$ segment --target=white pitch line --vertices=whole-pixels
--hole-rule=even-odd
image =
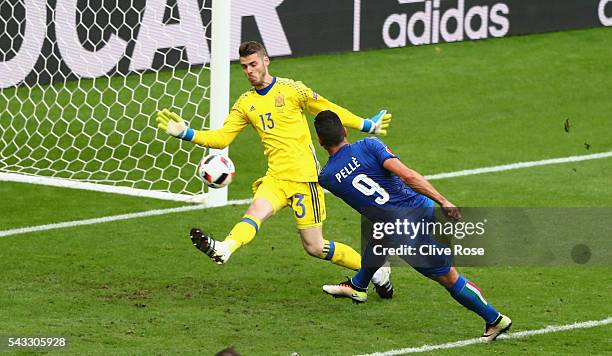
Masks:
[[[612,317],[608,317],[608,319],[589,321],[557,326],[555,325],[551,325],[541,329],[523,331],[501,335],[497,340],[506,339],[519,339],[537,335],[567,331],[577,329],[591,328],[609,324],[612,324]],[[358,355],[361,356],[389,356],[404,355],[412,353],[418,353],[444,349],[463,347],[475,344],[485,343],[478,338],[469,339],[435,345],[425,345],[418,347],[391,350],[383,352],[379,352],[368,354]]]
[[[465,170],[453,172],[436,174],[424,177],[429,180],[433,180],[480,174],[498,172],[540,166],[565,163],[606,158],[608,157],[612,157],[612,151],[605,152],[586,155],[573,156],[535,161],[521,162],[509,164]]]
[[[39,231],[44,231],[48,230],[103,223],[142,217],[161,215],[178,212],[205,209],[205,206],[199,205],[192,205],[183,207],[166,209],[160,209],[135,213],[126,214],[90,219],[64,222],[60,223],[43,225],[6,230],[0,230],[0,237]],[[612,156],[612,151],[580,156],[574,156],[536,161],[521,162],[510,164],[479,168],[424,176],[429,180],[434,180],[487,173],[498,172],[540,166],[606,158]],[[228,204],[240,205],[249,203],[252,199],[243,199],[239,200],[228,201]]]
[[[197,210],[206,209],[209,207],[203,205],[191,205],[187,206],[152,210],[147,211],[102,217],[83,220],[70,221],[58,223],[12,229],[0,231],[0,237],[35,232],[79,226],[97,224],[143,217],[155,216],[173,213]],[[245,204],[251,201],[251,199],[246,199],[242,200],[232,200],[228,201],[228,205],[240,205]]]

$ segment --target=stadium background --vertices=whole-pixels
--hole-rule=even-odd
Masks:
[[[436,25],[450,9],[449,17],[443,20],[449,33],[457,33],[453,40],[467,40],[606,26],[612,26],[612,0],[540,0],[535,2],[516,0],[383,0],[379,1],[349,0],[328,1],[318,0],[306,2],[297,0],[249,1],[233,0],[232,5],[231,34],[232,48],[236,48],[241,40],[252,39],[266,44],[271,57],[311,55],[315,54],[413,45],[415,41],[410,38],[403,39],[406,25],[413,19],[414,36],[420,38],[419,44],[445,42],[444,36],[437,36]],[[93,51],[100,50],[113,35],[127,42],[125,55],[108,74],[127,73],[131,70],[129,58],[132,54],[137,40],[143,13],[148,5],[144,0],[125,2],[103,1],[93,4],[83,1],[64,1],[50,0],[46,2],[49,14],[59,5],[64,6],[74,5],[78,14],[76,31],[86,50]],[[54,61],[38,61],[31,72],[24,78],[27,83],[46,83],[58,76],[62,78],[70,75],[70,69],[66,64],[56,44],[58,36],[54,22],[54,16],[45,13],[46,37],[40,52]],[[4,62],[10,61],[21,48],[20,24],[24,19],[25,9],[34,3],[17,2],[0,6],[0,13],[3,19],[16,18],[10,21],[2,21],[3,31],[0,40]],[[168,54],[155,56],[149,66],[137,65],[137,70],[171,68],[183,60],[192,65],[202,65],[193,54],[188,58],[176,49],[168,49]],[[182,0],[154,0],[156,4],[167,4],[164,22],[175,23],[180,16],[177,3]],[[199,0],[202,24],[210,22],[209,1]],[[456,26],[458,22],[477,33],[471,36]],[[0,87],[7,87],[6,79],[0,78]],[[231,57],[235,61],[239,56],[232,50]],[[210,28],[205,28],[206,34],[210,35]]]
[[[71,340],[70,353],[86,353],[214,352],[232,344],[243,354],[353,354],[473,338],[481,329],[480,321],[453,305],[440,288],[410,272],[397,272],[398,297],[390,304],[374,298],[362,308],[328,298],[318,291],[320,284],[340,280],[346,272],[307,258],[294,237],[291,216],[285,211],[266,225],[257,239],[221,270],[196,253],[183,236],[190,226],[201,224],[222,236],[241,215],[244,205],[3,237],[1,267],[3,284],[0,328],[5,335],[68,335]],[[281,58],[328,52],[332,54],[274,60],[271,69],[277,75],[300,79],[324,95],[364,116],[385,107],[395,114],[392,130],[385,141],[410,165],[425,174],[612,150],[610,111],[612,41],[610,29],[594,29],[482,41],[337,54],[354,48],[355,1],[336,1],[327,12],[323,2],[261,1],[260,10],[278,3],[277,11],[242,17],[241,39],[261,39]],[[608,268],[570,268],[470,268],[465,271],[487,290],[487,296],[517,320],[516,330],[536,329],[548,325],[601,319],[612,315],[608,300],[612,292]],[[464,206],[612,207],[609,179],[612,173],[608,159],[439,181],[434,183],[453,200]],[[1,230],[177,206],[173,203],[98,193],[2,182]],[[612,1],[465,1],[465,8],[503,3],[509,7],[509,35],[612,25]],[[609,353],[609,326],[529,339],[504,341],[492,346],[469,346],[470,353],[505,352],[554,353]],[[381,33],[385,20],[393,13],[413,16],[424,4],[360,1],[360,50],[386,47]],[[256,136],[248,130],[238,138],[229,153],[238,166],[238,179],[230,188],[230,198],[240,199],[250,196],[250,182],[265,172]],[[329,215],[325,230],[329,237],[359,244],[359,218],[332,197],[328,197]],[[232,100],[248,88],[237,66],[232,67]],[[277,15],[284,31],[263,35],[259,23],[272,23]],[[568,117],[573,124],[569,133],[563,131],[563,124]],[[235,1],[237,9],[252,10],[245,2]],[[459,1],[441,1],[441,8],[452,7]],[[446,353],[464,353],[465,348]],[[362,136],[351,132],[353,140]]]

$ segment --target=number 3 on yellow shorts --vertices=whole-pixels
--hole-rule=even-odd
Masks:
[[[281,180],[270,176],[266,176],[257,180],[253,185],[254,199],[261,198],[271,203],[275,213],[286,206],[290,206],[292,208],[298,229],[306,229],[312,227],[321,226],[326,217],[324,195],[323,190],[317,182],[297,182]]]
[[[298,229],[304,229],[317,226],[321,226],[326,217],[325,208],[325,202],[322,188],[315,182],[310,182],[308,183],[295,183],[302,186],[298,193],[292,194],[291,205]]]

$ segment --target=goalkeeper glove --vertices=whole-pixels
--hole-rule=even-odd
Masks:
[[[163,109],[157,113],[157,119],[156,119],[158,128],[165,131],[169,135],[188,141],[192,141],[195,136],[195,129],[189,128],[185,120],[184,120],[179,116],[175,113],[167,109]]]
[[[387,134],[387,128],[389,127],[392,116],[391,114],[388,114],[386,110],[382,110],[371,118],[364,118],[362,124],[361,131],[378,135],[383,135],[383,136]]]

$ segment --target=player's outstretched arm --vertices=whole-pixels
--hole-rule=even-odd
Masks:
[[[457,220],[461,218],[461,214],[458,208],[454,204],[449,201],[440,193],[436,189],[427,179],[417,172],[409,168],[405,165],[397,158],[390,158],[383,163],[383,167],[397,176],[413,190],[430,198],[440,205],[440,206],[450,219]]]
[[[227,147],[244,128],[247,124],[241,116],[232,111],[225,121],[223,127],[219,129],[203,131],[190,128],[185,121],[177,114],[167,109],[163,109],[157,113],[156,121],[158,128],[171,136],[195,143],[207,147],[221,149]]]
[[[372,134],[385,136],[391,121],[392,115],[385,110],[381,110],[375,115],[370,118],[362,118],[354,114],[348,110],[324,98],[301,83],[300,83],[303,95],[302,102],[310,113],[316,116],[320,112],[326,110],[332,111],[338,115],[344,127],[355,129]]]
[[[348,128],[353,128],[368,133],[376,135],[386,135],[392,118],[392,115],[385,110],[381,110],[375,115],[370,118],[361,118],[355,115],[348,110],[340,106],[330,102],[323,98],[320,98],[314,101],[320,101],[315,104],[309,106],[311,114],[315,115],[322,111],[327,110],[332,111],[338,115],[343,125]]]

